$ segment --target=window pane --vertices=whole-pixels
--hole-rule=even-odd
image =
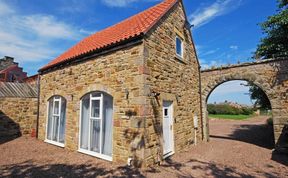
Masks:
[[[59,114],[59,101],[55,101],[54,104],[54,114]]]
[[[91,120],[91,126],[90,131],[91,133],[90,140],[91,138],[90,143],[90,150],[96,152],[100,153],[100,124],[101,120]]]
[[[168,116],[168,108],[164,108],[164,116]]]
[[[182,43],[181,39],[177,37],[176,40],[176,53],[180,56],[182,56]]]
[[[97,92],[93,92],[95,93],[92,93],[92,97],[101,97],[101,93]]]
[[[50,99],[49,101],[48,116],[47,131],[47,138],[48,140],[52,140],[52,120],[53,104],[53,99]]]
[[[59,127],[59,116],[54,116],[52,117],[53,121],[53,125],[52,136],[52,140],[54,141],[58,141],[58,137]]]
[[[89,112],[90,102],[90,98],[88,94],[87,96],[82,99],[82,106],[81,111],[82,109],[81,118],[81,127],[80,144],[80,148],[88,150],[88,145],[89,123],[89,119],[90,115]]]
[[[100,93],[99,92],[97,96],[95,92],[94,97],[103,97],[100,99],[89,98],[93,96],[91,94],[87,94],[82,100],[81,127],[80,144],[80,148],[84,149],[109,156],[112,156],[112,140],[113,134],[112,130],[113,124],[113,99],[111,96]]]
[[[60,130],[59,141],[60,143],[64,143],[65,137],[65,131],[66,115],[66,103],[65,99],[62,98],[61,108],[60,119]]]
[[[98,118],[100,117],[100,100],[92,100],[91,103],[92,101],[91,113],[91,117]]]
[[[110,96],[105,96],[104,99],[103,117],[102,130],[102,154],[109,155],[107,156],[112,156],[112,139],[113,133],[112,135],[113,125],[113,98]]]

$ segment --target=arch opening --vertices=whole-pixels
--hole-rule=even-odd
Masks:
[[[242,79],[240,80],[230,79],[232,80],[219,81],[210,86],[210,91],[206,90],[207,94],[204,100],[203,106],[204,112],[204,117],[206,119],[209,139],[230,139],[245,142],[270,149],[274,148],[273,121],[271,103],[269,97],[262,87],[256,84],[257,82]],[[264,99],[259,100],[258,96],[253,96],[256,94],[263,95]],[[261,102],[265,101],[264,106]]]

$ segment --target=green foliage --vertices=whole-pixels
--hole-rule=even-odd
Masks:
[[[269,119],[268,118],[266,122],[267,124],[268,125],[274,126],[273,125],[273,120],[274,119],[270,118]]]
[[[252,115],[254,112],[255,111],[251,108],[244,108],[246,107],[242,108],[242,110],[241,114],[246,115]]]
[[[261,40],[254,55],[255,55],[254,58],[266,58],[281,57],[288,56],[288,42],[287,44],[288,38],[288,0],[278,0],[279,7],[278,12],[278,13],[272,16],[268,17],[267,21],[261,24],[261,26],[263,33],[267,35],[263,38]]]
[[[288,5],[288,0],[278,0],[279,6],[279,8],[282,8]]]
[[[249,86],[250,99],[255,100],[255,106],[260,106],[261,109],[266,110],[270,110],[271,108],[271,104],[268,97],[267,96],[263,90],[259,87],[250,82],[249,82],[247,86]]]
[[[244,108],[238,108],[231,106],[227,104],[208,104],[207,107],[208,113],[211,114],[215,114],[220,115],[218,114],[235,115],[241,115],[239,114],[246,115],[250,115],[254,113],[254,110],[251,108],[242,107]]]

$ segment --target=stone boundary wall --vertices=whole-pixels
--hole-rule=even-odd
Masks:
[[[269,99],[272,107],[272,113],[274,130],[275,146],[276,149],[279,150],[286,147],[287,150],[288,126],[288,70],[287,72],[288,64],[288,58],[278,58],[276,59],[269,59],[248,63],[226,66],[218,67],[220,68],[208,69],[201,72],[202,101],[204,125],[206,132],[204,135],[206,140],[209,139],[209,123],[207,117],[207,101],[209,96],[213,91],[216,87],[225,82],[235,80],[244,80],[252,83],[256,85],[262,89],[265,93]]]
[[[0,100],[0,137],[7,137],[25,135],[32,134],[32,132],[34,136],[36,130],[37,112],[37,98],[30,98],[8,97],[4,97],[6,98],[1,97]]]
[[[279,62],[287,60],[287,58],[270,58],[272,59],[257,60],[252,62],[248,62],[236,64],[231,64],[218,66],[205,69],[203,69],[202,68],[201,73],[210,72],[218,70],[231,69],[231,68],[246,67],[254,65],[264,64],[266,63]]]

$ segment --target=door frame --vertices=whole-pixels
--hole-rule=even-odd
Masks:
[[[169,140],[170,138],[170,149],[171,149],[168,153],[164,153],[164,128],[163,131],[163,147],[162,145],[163,153],[163,159],[164,159],[174,154],[175,152],[174,144],[175,140],[174,133],[174,116],[173,118],[174,112],[174,104],[173,104],[174,102],[170,100],[163,100],[162,105],[162,127],[163,129],[164,119],[164,102],[166,102],[170,103],[170,106],[169,106],[171,117],[168,118],[170,118],[169,123],[171,126],[172,124],[172,129],[170,131],[170,135],[171,133]],[[169,111],[168,112],[169,114]]]

